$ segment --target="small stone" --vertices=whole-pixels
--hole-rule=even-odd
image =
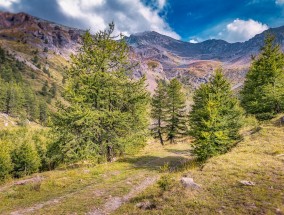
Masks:
[[[200,189],[201,187],[200,185],[194,182],[193,178],[186,177],[182,177],[180,181],[181,181],[182,185],[186,188]]]
[[[284,213],[282,213],[282,212],[278,207],[276,210],[276,215],[283,215]]]
[[[157,207],[156,206],[156,205],[152,203],[149,201],[144,201],[146,202],[141,202],[136,204],[136,207],[140,208],[138,209],[146,210],[150,210]]]
[[[248,186],[255,186],[255,182],[244,180],[240,180],[242,181],[238,181],[243,185]]]
[[[86,174],[90,173],[90,170],[86,169],[82,171]]]

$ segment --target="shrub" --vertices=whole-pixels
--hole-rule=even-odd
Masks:
[[[173,185],[174,181],[174,179],[169,175],[163,175],[157,183],[158,183],[158,185],[162,191],[166,191],[170,190]]]
[[[7,146],[4,145],[4,143],[0,143],[0,180],[2,180],[8,177],[13,169],[13,166],[11,158],[10,153]]]
[[[14,176],[16,177],[20,177],[24,176],[29,175],[38,171],[40,166],[40,159],[38,154],[34,147],[30,144],[26,142],[22,144],[12,152],[12,160],[14,164]]]

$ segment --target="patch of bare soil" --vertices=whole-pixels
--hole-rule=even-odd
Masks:
[[[133,188],[129,193],[121,197],[110,197],[106,202],[101,208],[97,208],[87,214],[90,215],[105,215],[109,214],[113,212],[117,209],[124,203],[128,202],[130,199],[135,197],[136,196],[148,187],[153,184],[157,181],[158,177],[148,177],[138,186]]]

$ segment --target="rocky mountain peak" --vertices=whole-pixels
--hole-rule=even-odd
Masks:
[[[0,12],[0,37],[7,40],[16,41],[25,44],[29,44],[35,48],[40,49],[52,50],[56,52],[60,52],[59,48],[60,49],[66,49],[72,51],[81,43],[81,36],[85,31],[65,26],[37,18],[25,13],[19,13],[15,14],[7,12]]]

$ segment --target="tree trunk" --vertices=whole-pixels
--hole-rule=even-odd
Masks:
[[[165,145],[164,144],[161,132],[162,131],[158,130],[158,134],[160,141],[161,145]]]
[[[107,146],[107,160],[108,162],[112,162],[113,159],[112,148],[111,146]]]

